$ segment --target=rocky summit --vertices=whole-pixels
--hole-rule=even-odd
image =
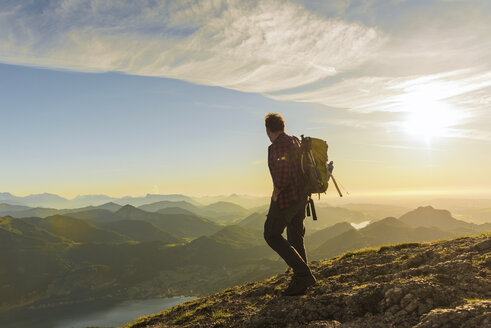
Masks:
[[[452,240],[429,243],[407,243],[349,252],[335,258],[312,263],[312,269],[318,281],[305,295],[291,297],[283,296],[282,291],[288,284],[291,274],[286,272],[263,281],[250,283],[225,290],[216,294],[187,302],[157,314],[141,318],[125,327],[273,327],[416,327],[420,328],[441,327],[491,327],[491,285],[490,280],[491,258],[491,234],[487,233],[479,236],[463,237]]]

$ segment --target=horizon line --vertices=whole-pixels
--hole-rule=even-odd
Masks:
[[[361,191],[357,193],[352,192],[348,193],[344,192],[344,199],[354,198],[363,197],[361,198],[378,197],[401,197],[432,196],[464,196],[466,195],[470,198],[475,199],[478,197],[491,197],[491,190],[483,189],[417,189],[415,190],[391,190]],[[0,195],[4,194],[8,194],[14,197],[24,198],[29,196],[46,195],[53,195],[71,201],[80,197],[93,196],[103,196],[116,199],[127,198],[142,198],[150,196],[184,196],[192,198],[220,197],[241,196],[261,198],[269,197],[269,194],[247,193],[234,192],[230,193],[206,194],[167,193],[126,194],[122,196],[116,196],[102,193],[86,194],[79,194],[73,197],[67,197],[62,194],[53,192],[43,192],[35,193],[17,194],[7,191],[1,191]],[[324,194],[324,199],[332,195]]]

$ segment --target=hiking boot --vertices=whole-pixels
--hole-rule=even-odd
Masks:
[[[284,291],[283,295],[288,296],[302,295],[306,292],[307,288],[315,284],[316,280],[314,276],[310,273],[308,275],[302,276],[294,276],[291,281],[289,286]]]

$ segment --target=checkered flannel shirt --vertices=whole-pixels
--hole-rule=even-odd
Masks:
[[[280,190],[281,190],[278,197],[278,204],[280,208],[286,208],[291,206],[294,202],[304,198],[304,183],[298,161],[292,159],[292,151],[299,147],[300,145],[297,139],[284,133],[281,133],[268,148],[268,164],[274,186]]]

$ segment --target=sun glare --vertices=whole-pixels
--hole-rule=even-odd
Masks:
[[[405,132],[428,143],[435,137],[447,137],[451,135],[451,128],[459,123],[460,119],[462,118],[456,108],[442,100],[436,100],[429,97],[422,97],[418,94],[408,101],[405,102],[404,110],[408,113],[406,118],[402,125]]]

